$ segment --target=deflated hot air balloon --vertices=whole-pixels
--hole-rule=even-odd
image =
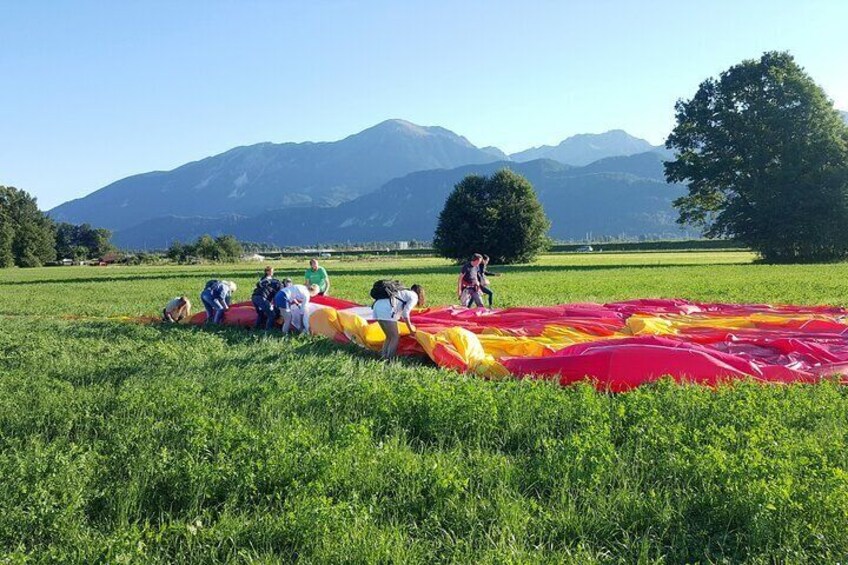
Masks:
[[[814,382],[834,374],[848,384],[848,326],[843,322],[847,313],[843,308],[699,303],[676,299],[635,300],[605,304],[579,303],[554,306],[499,309],[470,309],[459,307],[445,307],[417,310],[411,318],[419,332],[412,337],[402,322],[399,354],[426,356],[439,366],[492,378],[525,377],[553,379],[564,385],[589,378],[602,390],[624,391],[667,375],[679,380],[713,385],[729,379],[748,378],[768,382]],[[369,307],[335,298],[318,296],[307,308],[310,332],[344,343],[351,342],[378,352],[385,338]],[[226,315],[223,323],[252,327],[256,315],[251,303],[235,304]],[[203,323],[206,314],[194,316],[193,323]]]

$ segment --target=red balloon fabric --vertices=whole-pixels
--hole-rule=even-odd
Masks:
[[[399,354],[426,356],[440,366],[493,378],[513,377],[553,379],[564,385],[588,378],[600,389],[621,392],[668,375],[678,381],[713,385],[729,379],[748,378],[771,383],[812,382],[834,375],[845,383],[848,372],[848,327],[845,323],[847,312],[839,307],[750,304],[698,303],[680,299],[640,299],[604,304],[580,303],[541,307],[525,307],[502,309],[473,309],[450,307],[417,310],[411,317],[419,332],[412,337],[403,325]],[[342,343],[354,343],[378,351],[384,337],[369,308],[347,300],[316,296],[307,311],[312,332]],[[253,327],[256,314],[250,302],[234,305],[224,316],[224,324]],[[192,318],[194,323],[204,323],[204,312]]]

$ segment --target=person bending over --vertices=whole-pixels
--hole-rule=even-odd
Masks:
[[[275,303],[279,309],[283,320],[282,332],[285,336],[291,331],[292,326],[296,326],[296,315],[302,316],[302,331],[308,332],[309,328],[307,310],[310,298],[315,296],[319,293],[319,289],[317,285],[312,285],[308,287],[304,285],[293,285],[291,279],[286,278],[283,282],[283,287],[277,294],[275,298]]]
[[[266,267],[266,275],[257,283],[252,295],[251,299],[257,314],[255,330],[263,326],[267,332],[272,329],[277,317],[274,307],[273,301],[276,294],[282,287],[282,283],[273,277],[273,270],[271,270],[271,276],[268,276],[268,270]]]
[[[273,301],[275,309],[279,317],[283,319],[282,332],[286,336],[291,328],[291,321],[292,317],[290,304],[289,301],[289,293],[287,289],[292,286],[292,278],[284,278],[281,283],[281,288],[274,297]]]
[[[229,308],[232,300],[232,295],[237,291],[237,286],[235,282],[231,281],[220,281],[214,280],[208,282],[206,287],[201,294],[201,300],[204,305],[207,316],[206,324],[210,323],[219,324],[223,320],[224,314]]]
[[[184,296],[176,297],[169,301],[163,310],[163,322],[176,323],[191,315],[191,304],[185,295]]]
[[[410,318],[412,310],[417,306],[423,307],[425,303],[424,288],[416,284],[408,290],[401,290],[396,293],[393,298],[387,298],[376,300],[373,306],[374,317],[377,321],[386,336],[381,351],[381,357],[388,360],[396,357],[400,336],[398,320],[403,320],[407,325],[412,336],[418,332]]]

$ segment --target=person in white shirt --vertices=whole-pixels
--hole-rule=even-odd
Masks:
[[[306,308],[309,303],[310,299],[318,294],[320,290],[317,285],[299,285],[292,284],[292,280],[288,278],[283,281],[283,287],[277,294],[275,298],[275,303],[280,311],[283,319],[282,333],[286,335],[291,331],[292,325],[297,325],[298,318],[302,318],[303,331],[307,333],[309,329],[308,320],[308,316],[306,316]]]
[[[176,297],[169,301],[163,310],[163,321],[172,323],[176,323],[186,318],[191,316],[191,304],[185,295],[184,296]]]
[[[392,299],[382,299],[376,300],[373,306],[374,317],[377,321],[386,336],[381,352],[381,358],[386,359],[391,359],[396,356],[400,336],[398,326],[399,319],[405,322],[408,326],[411,334],[414,335],[417,331],[410,318],[412,310],[417,306],[423,307],[425,303],[424,288],[416,284],[411,289],[398,291]]]

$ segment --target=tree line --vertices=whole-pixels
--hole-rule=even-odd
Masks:
[[[38,267],[62,259],[71,259],[75,262],[102,258],[117,251],[110,241],[112,234],[108,229],[92,227],[88,224],[76,225],[63,222],[55,222],[38,208],[36,199],[25,191],[12,187],[0,186],[0,268],[16,266],[21,267]],[[166,253],[167,257],[173,261],[183,263],[197,259],[220,262],[235,262],[245,253],[242,244],[232,236],[226,235],[215,238],[204,234],[192,244],[173,243]]]
[[[69,258],[79,261],[92,258],[98,258],[115,249],[110,242],[111,231],[100,228],[94,228],[87,224],[77,225],[54,221],[38,209],[36,200],[25,191],[12,187],[0,186],[0,268],[13,266],[26,267],[37,267],[56,260],[56,258]]]

